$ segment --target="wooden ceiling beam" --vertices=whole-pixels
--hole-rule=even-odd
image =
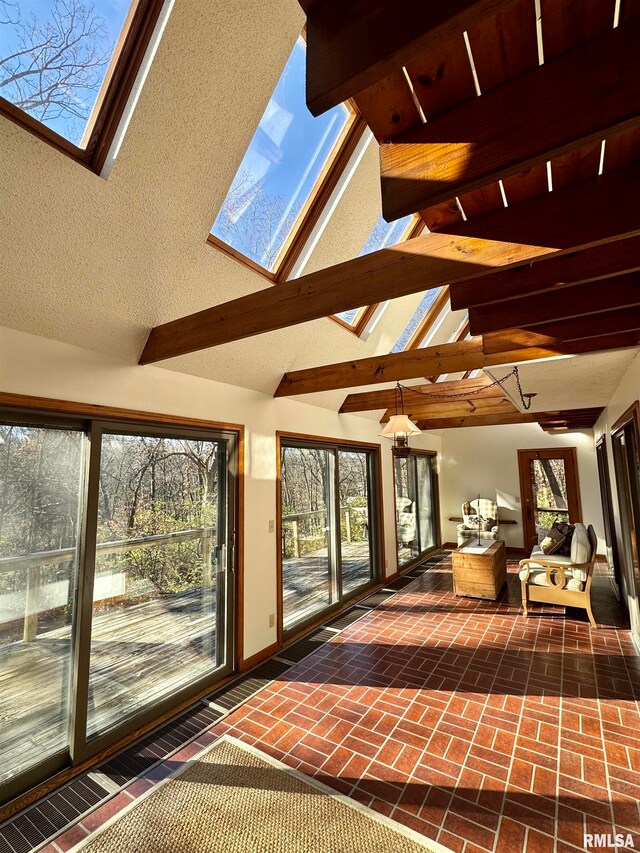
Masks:
[[[507,269],[494,271],[483,277],[481,281],[473,279],[453,284],[450,288],[450,298],[452,310],[460,310],[529,296],[562,287],[568,283],[582,283],[640,269],[640,235],[629,238],[605,243],[562,255],[556,254]]]
[[[519,412],[512,402],[503,396],[500,400],[496,397],[486,398],[473,397],[457,400],[437,400],[428,404],[405,402],[404,411],[413,421],[422,420],[427,420],[439,417],[451,417],[487,414],[511,414]],[[380,422],[385,424],[395,412],[395,408],[391,407],[384,414]]]
[[[307,104],[312,114],[317,116],[387,77],[423,54],[427,54],[451,38],[464,32],[482,20],[511,5],[515,0],[449,0],[445,3],[420,0],[405,0],[401,7],[393,0],[316,0],[311,6],[303,0],[303,8],[307,5]]]
[[[640,272],[634,272],[607,279],[601,279],[588,283],[565,286],[561,289],[541,293],[528,297],[480,306],[469,309],[470,328],[473,335],[485,334],[513,328],[531,328],[535,332],[539,324],[546,324],[557,320],[581,317],[583,325],[599,328],[599,319],[591,316],[617,309],[640,307]]]
[[[418,378],[426,375],[452,373],[526,361],[637,346],[640,341],[640,332],[628,332],[623,334],[601,336],[589,339],[536,346],[529,346],[491,353],[484,353],[482,338],[476,337],[469,340],[358,360],[320,366],[286,373],[275,392],[274,397],[289,396]]]
[[[503,178],[600,141],[603,137],[631,128],[640,122],[640,23],[633,23],[611,30],[532,70],[520,75],[426,123],[407,130],[380,148],[383,216],[389,221],[460,196]]]
[[[473,415],[453,417],[445,417],[421,420],[417,422],[418,428],[424,431],[455,428],[483,426],[509,425],[527,423],[536,423],[535,417],[527,413],[518,413],[506,414]]]
[[[464,224],[455,234],[429,233],[404,242],[198,312],[153,328],[139,360],[142,365],[327,316],[369,304],[488,274],[500,266],[507,266],[559,252],[564,253],[625,236],[640,235],[636,206],[640,182],[640,168],[634,166],[618,169],[593,181],[586,181],[531,200],[512,209],[503,209]]]
[[[545,347],[559,343],[583,340],[604,335],[615,335],[640,332],[640,307],[624,309],[614,310],[592,315],[587,319],[580,317],[572,317],[542,324],[529,328],[514,328],[498,332],[491,332],[482,337],[485,355],[512,351],[521,347]]]
[[[449,381],[435,384],[431,383],[413,386],[417,391],[427,393],[436,393],[443,395],[476,392],[480,389],[484,390],[482,395],[503,396],[498,386],[487,388],[493,380],[486,376],[473,379]],[[389,408],[395,404],[395,388],[350,394],[345,399],[340,409],[340,413],[348,413],[364,411],[372,411]],[[405,386],[405,400],[412,396]]]

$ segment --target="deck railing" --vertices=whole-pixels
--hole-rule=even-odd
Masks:
[[[321,517],[327,515],[327,510],[318,510],[286,515],[282,515],[282,525],[289,524],[292,526],[293,554],[294,558],[300,558],[300,543],[311,539],[315,540],[317,537],[301,536],[299,530],[299,522],[302,520],[308,520],[314,517]],[[362,514],[367,514],[368,510],[367,506],[340,506],[340,512],[345,518],[345,538],[348,543],[352,543],[352,527],[353,515]]]
[[[28,569],[23,634],[23,640],[28,643],[36,639],[38,623],[42,568],[46,566],[74,562],[78,553],[77,547],[54,550],[0,558],[0,574]],[[215,528],[211,526],[204,527],[162,534],[154,534],[125,540],[97,543],[96,548],[96,557],[111,556],[124,553],[134,549],[143,549],[180,542],[202,540],[203,584],[204,588],[211,587],[213,581],[212,568],[212,561],[215,533]]]

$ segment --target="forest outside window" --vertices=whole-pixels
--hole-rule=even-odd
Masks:
[[[237,433],[220,429],[193,430],[126,423],[106,423],[7,413],[0,417],[0,654],[6,679],[1,678],[4,719],[0,741],[0,803],[66,766],[79,763],[232,671],[234,664],[234,533],[237,520],[236,497]]]
[[[209,242],[256,269],[275,282],[285,280],[304,245],[364,128],[364,123],[351,106],[342,104],[317,117],[313,117],[306,106],[305,83],[306,43],[301,35],[295,44],[213,225]]]
[[[379,478],[379,455],[371,446],[335,445],[283,436],[280,441],[280,480],[279,505],[282,631],[289,633],[299,629],[368,587],[379,577],[381,561]]]
[[[75,159],[100,172],[110,149],[128,98],[163,5],[163,0],[33,0],[0,0],[0,113],[21,125]]]

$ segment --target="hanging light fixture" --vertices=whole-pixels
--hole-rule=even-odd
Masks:
[[[420,434],[421,430],[414,424],[404,412],[402,387],[398,381],[395,390],[395,414],[391,416],[387,424],[379,435],[394,441],[392,451],[394,457],[403,458],[409,457],[410,449],[408,441],[410,436]],[[400,404],[400,413],[398,410],[398,401]]]

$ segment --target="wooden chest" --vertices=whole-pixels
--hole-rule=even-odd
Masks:
[[[497,539],[494,544],[482,554],[464,553],[462,546],[454,551],[452,557],[454,591],[456,595],[496,600],[506,578],[506,562],[505,545],[503,541]]]

